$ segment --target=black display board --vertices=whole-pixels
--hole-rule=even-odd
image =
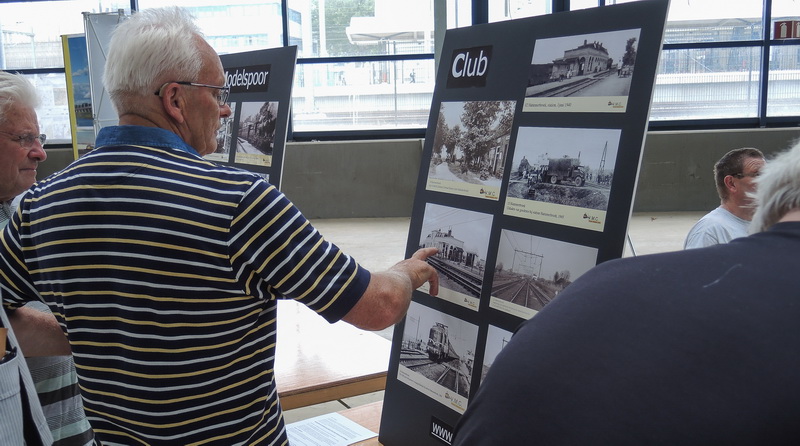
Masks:
[[[224,121],[217,135],[218,147],[216,152],[204,158],[235,166],[261,175],[269,182],[280,189],[280,184],[287,133],[297,49],[296,46],[285,47],[230,54],[220,56],[225,71],[226,85],[231,86],[230,104],[233,115]]]
[[[440,254],[428,260],[440,272],[440,295],[430,297],[425,286],[416,292],[406,318],[395,327],[379,439],[386,446],[449,444],[455,425],[497,355],[520,323],[531,317],[580,275],[598,263],[622,256],[641,157],[669,0],[644,0],[631,3],[449,30],[445,36],[428,126],[406,250],[407,257],[422,246],[437,246]]]

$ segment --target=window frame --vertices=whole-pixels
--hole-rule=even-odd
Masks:
[[[775,47],[788,46],[800,46],[800,39],[775,40],[771,38],[772,28],[772,0],[762,0],[762,37],[758,40],[706,42],[666,43],[662,47],[665,51],[676,50],[734,48],[758,48],[761,53],[761,58],[756,117],[691,119],[685,120],[661,120],[649,122],[649,130],[688,130],[749,128],[791,127],[800,125],[800,115],[767,117],[769,66],[770,51]],[[288,139],[294,141],[329,140],[383,139],[392,138],[424,138],[427,128],[404,128],[367,130],[292,131],[292,117],[290,117]],[[306,57],[297,59],[297,66],[328,63],[342,63],[388,61],[392,62],[418,60],[431,60],[438,61],[438,56],[433,53],[335,57]],[[471,0],[473,25],[487,23],[489,13],[488,0]],[[287,0],[281,0],[281,16],[283,46],[289,46],[289,6]],[[64,67],[57,68],[9,69],[14,72],[27,75],[57,73],[65,73]],[[570,10],[570,0],[551,0],[553,13]],[[138,11],[138,0],[130,0],[130,11]],[[603,7],[615,0],[598,0],[598,7]],[[435,33],[438,38],[443,35],[444,31],[436,28]],[[64,146],[69,148],[69,144],[47,144],[51,147]],[[31,4],[47,0],[27,0]],[[435,19],[434,23],[444,23]],[[26,0],[13,0],[21,2]]]

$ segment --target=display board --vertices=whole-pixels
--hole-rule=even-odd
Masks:
[[[229,101],[232,112],[231,117],[224,120],[217,134],[218,147],[215,153],[206,155],[206,159],[236,166],[259,174],[279,189],[287,134],[297,50],[296,46],[285,47],[224,55],[220,56],[225,71],[226,83],[231,89]]]
[[[64,58],[68,103],[69,107],[70,125],[74,158],[77,158],[93,147],[95,140],[95,133],[93,123],[93,119],[89,62],[86,39],[84,34],[76,34],[74,35],[62,35],[62,47]]]
[[[118,116],[103,85],[102,78],[109,44],[114,27],[126,18],[124,11],[121,9],[114,13],[94,13],[84,12],[84,26],[87,46],[89,78],[91,90],[91,103],[95,135],[104,127],[118,124]]]
[[[407,315],[394,331],[379,440],[386,446],[450,444],[454,428],[497,355],[520,323],[534,316],[574,280],[600,262],[622,256],[641,157],[669,0],[644,0],[631,3],[449,30],[444,40],[406,248],[407,257],[421,247],[436,246],[440,252],[428,261],[440,272],[439,296],[429,296],[427,286],[416,291]]]
[[[220,55],[227,85],[231,87],[229,101],[232,112],[231,117],[224,120],[217,134],[218,149],[205,157],[210,160],[239,167],[259,174],[279,189],[290,114],[291,96],[296,62],[297,46],[286,47]],[[88,76],[90,90],[87,94],[91,101],[87,108],[92,115],[93,132],[92,139],[102,127],[118,124],[118,118],[102,82],[102,75],[106,59],[107,50],[114,27],[127,18],[121,10],[116,13],[84,13],[86,36],[85,40],[87,65],[84,70]],[[74,52],[67,47],[66,36],[64,42],[65,54]],[[75,158],[81,154],[76,148]],[[82,122],[76,122],[78,130]],[[79,141],[73,133],[73,141]]]

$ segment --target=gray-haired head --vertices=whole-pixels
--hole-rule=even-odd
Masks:
[[[777,222],[790,211],[800,208],[800,139],[792,147],[768,162],[761,170],[760,176],[756,179],[757,189],[754,195],[754,203],[756,208],[749,232],[754,233],[766,230]]]
[[[200,57],[199,42],[203,35],[189,12],[179,7],[147,9],[136,13],[116,26],[111,38],[104,70],[103,83],[118,113],[134,111],[139,98],[152,94],[165,82],[174,81],[196,81],[202,67],[202,57]]]
[[[22,76],[10,73],[4,71],[0,71],[0,125],[4,122],[7,114],[14,104],[20,104],[32,108],[36,108],[39,104],[39,98],[34,87],[29,80]]]

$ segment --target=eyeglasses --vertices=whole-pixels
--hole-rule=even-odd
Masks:
[[[749,177],[756,178],[760,176],[760,172],[755,172],[751,173],[746,173],[748,174],[742,173],[732,174],[731,176],[741,179],[745,177]]]
[[[45,144],[47,137],[45,134],[32,134],[18,135],[6,132],[0,131],[3,134],[9,136],[11,140],[20,143],[21,148],[29,150],[33,148],[35,141],[39,142],[42,147]]]
[[[191,86],[198,87],[211,88],[219,90],[217,97],[218,104],[220,107],[225,105],[227,103],[230,92],[230,87],[226,86],[218,86],[206,84],[190,82],[186,81],[173,81],[164,83],[155,94],[157,96],[162,97],[165,87],[171,83],[175,83],[181,85]]]

